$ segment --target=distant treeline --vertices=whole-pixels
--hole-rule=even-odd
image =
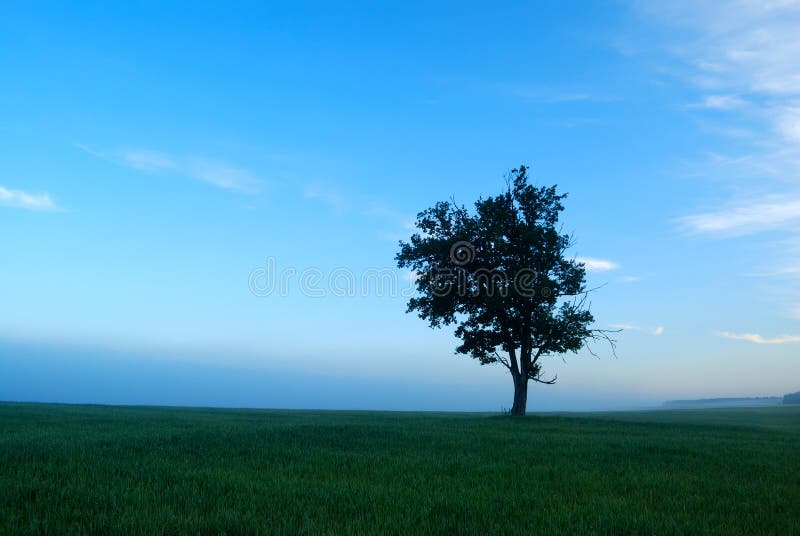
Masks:
[[[793,393],[787,394],[782,397],[751,397],[729,398],[713,398],[689,400],[674,400],[665,402],[663,406],[671,408],[697,408],[720,407],[747,407],[776,406],[786,404],[800,404],[800,391]]]

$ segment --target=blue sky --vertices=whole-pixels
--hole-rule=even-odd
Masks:
[[[510,377],[453,353],[456,342],[449,330],[434,331],[404,310],[410,279],[393,265],[398,240],[408,237],[415,213],[451,195],[464,204],[502,189],[507,170],[526,162],[538,184],[556,184],[570,195],[562,222],[578,241],[573,254],[586,260],[592,284],[606,285],[592,297],[598,327],[622,327],[617,356],[552,358],[547,370],[559,375],[560,385],[533,388],[529,409],[586,409],[646,405],[668,398],[780,394],[798,389],[800,328],[800,6],[797,2],[742,2],[609,3],[366,3],[218,4],[101,3],[5,5],[0,16],[0,247],[0,399],[296,407],[495,410],[511,401]],[[264,296],[252,291],[253,276],[268,270],[291,277],[285,289]],[[361,276],[390,269],[398,288],[362,288]],[[357,288],[345,290],[348,274],[355,274]]]

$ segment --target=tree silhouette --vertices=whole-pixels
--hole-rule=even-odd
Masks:
[[[401,241],[396,260],[399,267],[411,269],[416,275],[417,296],[409,299],[407,312],[416,312],[434,328],[456,324],[455,334],[462,341],[455,351],[478,359],[482,365],[500,364],[509,370],[514,384],[513,415],[526,415],[528,381],[553,384],[557,379],[544,376],[541,359],[546,356],[578,351],[592,341],[603,340],[615,346],[607,330],[592,329],[593,317],[589,309],[584,265],[566,254],[573,240],[556,227],[566,194],[558,194],[555,187],[537,187],[528,183],[527,167],[511,170],[505,193],[475,201],[475,211],[471,212],[453,201],[441,202],[417,215],[415,232],[408,243]]]

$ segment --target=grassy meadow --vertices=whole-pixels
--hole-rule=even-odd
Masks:
[[[18,534],[112,533],[123,534],[223,533],[456,533],[751,534],[800,534],[800,407],[549,415],[534,415],[521,419],[493,415],[461,414],[239,410],[51,405],[0,403],[0,532]]]

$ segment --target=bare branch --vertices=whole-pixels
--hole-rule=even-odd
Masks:
[[[612,355],[616,358],[618,357],[616,351],[617,340],[613,338],[610,334],[622,332],[622,329],[611,330],[601,329],[589,330],[590,335],[587,338],[597,342],[605,342],[611,347]],[[599,356],[594,352],[589,343],[586,344],[587,351],[593,356],[599,358]]]
[[[501,363],[503,365],[507,368],[511,369],[511,366],[507,359],[506,359],[500,355],[497,351],[493,351],[494,355],[497,362]]]
[[[537,348],[537,350],[531,362],[532,365],[535,365],[538,361],[540,357],[544,354],[544,347],[539,347],[541,348]]]
[[[590,293],[597,291],[608,285],[608,283],[603,283],[603,284],[587,289],[582,290],[582,291],[574,293],[560,293],[556,296],[561,297],[569,297],[586,296]]]
[[[557,380],[557,375],[555,375],[552,379],[548,380],[543,380],[540,375],[536,375],[538,376],[532,377],[530,379],[536,382],[544,384],[551,385],[555,384]]]

